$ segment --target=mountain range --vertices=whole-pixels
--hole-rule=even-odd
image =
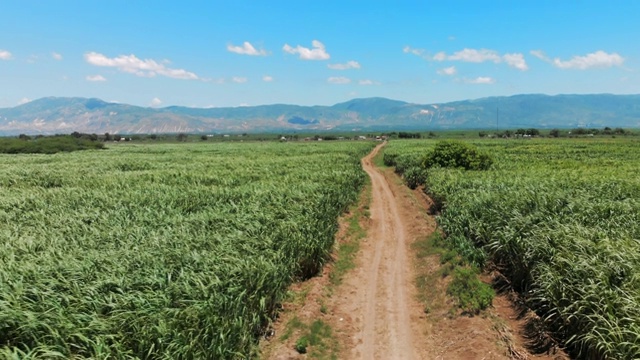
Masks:
[[[106,102],[95,98],[80,98],[46,97],[10,108],[0,108],[0,135],[69,133],[73,132],[125,134],[148,133],[181,133],[303,132],[352,131],[478,129],[553,128],[572,128],[583,127],[594,128],[611,127],[640,128],[640,95],[621,95],[603,94],[581,95],[555,95],[527,94],[504,97],[493,97],[444,103],[418,104],[382,98],[369,98],[355,99],[330,106],[302,106],[281,104],[241,107],[195,108],[176,106],[153,108]]]

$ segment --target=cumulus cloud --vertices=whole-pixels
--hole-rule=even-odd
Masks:
[[[257,49],[249,42],[245,41],[241,46],[235,46],[231,44],[227,45],[227,50],[234,53],[243,55],[256,56],[266,56],[267,52],[263,49]]]
[[[512,54],[507,54],[503,55],[503,60],[510,66],[522,71],[525,71],[529,69],[528,65],[527,65],[525,60],[523,54],[519,53],[514,53]]]
[[[343,70],[356,69],[360,69],[361,65],[356,61],[348,61],[348,62],[341,64],[328,64],[327,67],[334,70]]]
[[[149,105],[152,107],[157,107],[161,105],[162,103],[162,101],[158,98],[156,97],[151,100]]]
[[[369,79],[362,79],[364,80],[359,80],[359,85],[367,86],[374,85],[380,85],[380,83]]]
[[[496,51],[485,49],[481,49],[479,50],[466,48],[447,57],[448,60],[458,61],[479,63],[487,61],[492,61],[498,64],[501,60],[501,58]]]
[[[457,68],[456,70],[455,66],[450,66],[452,67],[449,67],[437,70],[437,73],[440,75],[445,75],[449,76],[454,75],[457,73]]]
[[[13,58],[12,54],[8,51],[0,49],[0,60],[9,60]]]
[[[447,59],[447,56],[445,52],[438,52],[433,56],[433,60],[438,61],[443,61]]]
[[[471,84],[492,84],[496,82],[495,79],[494,79],[490,77],[478,77],[474,79],[465,79],[465,82]]]
[[[476,63],[488,62],[499,63],[505,63],[509,66],[525,72],[529,68],[522,53],[509,53],[502,55],[493,50],[487,49],[472,49],[467,48],[449,55],[444,52],[438,52],[429,59],[436,61],[456,61]]]
[[[347,84],[351,82],[351,79],[344,77],[329,77],[327,80],[328,83],[335,84]]]
[[[140,59],[133,55],[123,55],[113,58],[109,58],[102,54],[94,52],[89,52],[84,55],[85,60],[90,64],[97,66],[108,67],[113,67],[123,72],[134,74],[141,77],[154,77],[158,75],[176,79],[197,80],[198,76],[194,73],[183,69],[174,69],[165,66],[166,61],[159,62],[151,59]]]
[[[51,54],[52,58],[58,61],[62,60],[63,58],[63,57],[60,53],[52,52]]]
[[[23,97],[18,103],[18,105],[26,104],[27,103],[31,101],[32,100],[26,97]]]
[[[233,77],[232,80],[233,82],[238,83],[245,83],[249,80],[245,77]]]
[[[575,56],[569,60],[564,61],[554,57],[553,65],[561,69],[574,69],[585,70],[591,68],[603,68],[623,65],[625,59],[617,53],[612,53],[610,54],[600,50],[583,56]]]
[[[106,78],[101,75],[90,75],[86,77],[87,82],[88,81],[95,82],[103,82],[107,80]]]
[[[312,40],[312,48],[306,48],[298,45],[294,48],[287,44],[282,47],[284,51],[290,54],[298,54],[300,59],[305,60],[327,60],[330,58],[330,54],[326,52],[326,49],[324,44],[317,40]]]
[[[263,76],[262,80],[265,82],[270,82],[274,81],[274,78],[272,76],[266,75],[264,76]]]

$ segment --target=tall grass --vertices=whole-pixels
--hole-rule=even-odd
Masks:
[[[255,342],[293,279],[313,276],[328,258],[337,226],[337,217],[357,196],[366,179],[358,161],[372,146],[363,143],[301,144],[244,144],[121,145],[103,152],[44,155],[0,155],[0,237],[0,357],[64,358],[227,359],[251,357]]]
[[[448,241],[470,260],[481,266],[490,261],[502,269],[517,290],[524,295],[528,303],[577,356],[588,359],[631,359],[640,357],[640,176],[640,142],[636,139],[594,139],[590,140],[500,140],[475,142],[479,147],[491,153],[496,161],[493,168],[486,172],[439,169],[429,170],[426,189],[444,205],[438,221],[448,235]],[[400,155],[414,153],[419,149],[433,147],[433,142],[391,142],[389,151]]]

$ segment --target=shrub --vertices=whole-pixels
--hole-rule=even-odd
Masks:
[[[477,277],[477,272],[474,268],[468,267],[460,267],[455,269],[452,280],[447,289],[447,293],[455,298],[459,307],[469,314],[476,314],[490,306],[495,295],[493,289],[488,285],[480,281]]]
[[[383,155],[383,161],[385,166],[395,166],[396,164],[396,162],[395,161],[398,155],[399,154],[395,153],[385,152]]]
[[[409,188],[414,189],[421,185],[425,183],[427,177],[427,173],[426,169],[414,166],[407,169],[404,173],[404,178],[406,183]]]
[[[306,354],[307,352],[307,348],[309,345],[309,341],[308,337],[304,336],[302,336],[296,341],[295,348],[298,353],[302,354]]]
[[[428,154],[423,164],[424,168],[435,167],[444,167],[463,168],[467,170],[486,170],[492,165],[493,161],[489,155],[480,151],[474,146],[458,141],[439,141],[436,145],[433,151]]]

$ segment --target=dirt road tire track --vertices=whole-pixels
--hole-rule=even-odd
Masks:
[[[371,179],[372,191],[372,200],[370,211],[372,223],[366,241],[373,246],[373,257],[363,262],[357,271],[365,276],[354,276],[365,283],[358,284],[356,297],[359,301],[353,303],[350,310],[359,325],[359,330],[355,335],[355,345],[349,358],[356,359],[419,359],[415,350],[410,311],[408,290],[411,286],[410,266],[411,262],[407,255],[407,238],[404,224],[399,212],[398,203],[385,177],[372,164],[373,159],[384,144],[382,144],[362,160],[363,167]]]

